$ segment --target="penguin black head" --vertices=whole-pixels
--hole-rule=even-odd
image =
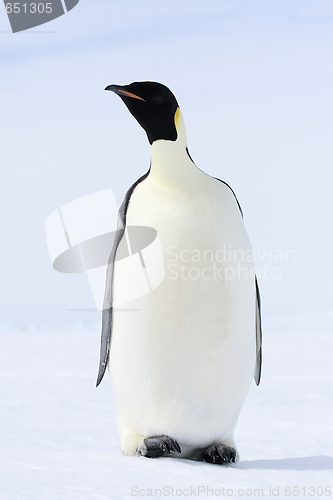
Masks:
[[[177,137],[177,132],[175,124],[175,116],[178,106],[177,100],[170,90],[165,86],[156,82],[134,82],[126,86],[112,85],[107,86],[104,90],[109,90],[119,95],[129,110],[146,132],[151,145],[155,141],[160,139],[172,141],[176,141]]]

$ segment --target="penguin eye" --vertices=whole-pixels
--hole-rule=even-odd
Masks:
[[[161,104],[164,100],[164,98],[162,96],[158,95],[154,97],[153,96],[152,100],[154,104]]]

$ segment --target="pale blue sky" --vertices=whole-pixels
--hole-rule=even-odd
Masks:
[[[265,316],[332,310],[333,247],[332,154],[332,5],[331,1],[231,0],[188,2],[127,1],[121,2],[81,0],[77,7],[59,19],[31,31],[52,31],[56,33],[6,33],[10,29],[4,8],[0,9],[1,125],[2,148],[1,217],[1,322],[10,321],[25,325],[44,323],[52,325],[99,321],[99,314],[69,313],[66,309],[95,307],[85,276],[60,274],[52,270],[45,242],[44,221],[49,214],[63,204],[99,190],[112,187],[119,203],[129,185],[148,169],[149,150],[145,135],[117,97],[103,91],[106,84],[155,79],[168,85],[177,97],[184,115],[191,155],[201,169],[228,182],[236,192],[244,211],[246,225],[255,250],[295,250],[296,261],[284,264],[282,280],[260,280]]]

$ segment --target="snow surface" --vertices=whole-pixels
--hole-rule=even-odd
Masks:
[[[236,433],[236,441],[241,457],[240,463],[230,467],[216,466],[204,463],[168,458],[153,459],[126,457],[120,453],[110,381],[107,376],[99,388],[95,388],[99,350],[99,331],[63,331],[19,331],[3,332],[0,337],[1,399],[0,498],[5,500],[20,499],[59,499],[68,500],[121,498],[203,498],[235,496],[249,498],[295,498],[284,491],[285,486],[299,486],[299,498],[320,498],[322,491],[309,488],[332,485],[333,454],[332,407],[332,357],[333,335],[329,333],[271,333],[264,336],[264,358],[262,384],[258,387],[253,384],[240,417]],[[265,495],[260,494],[253,489],[263,489]]]

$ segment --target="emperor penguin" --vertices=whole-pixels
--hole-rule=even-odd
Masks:
[[[233,463],[239,458],[234,439],[234,431],[253,376],[257,386],[260,382],[262,350],[259,288],[251,260],[251,245],[244,225],[242,212],[234,191],[225,182],[210,176],[197,167],[189,154],[183,117],[175,97],[167,87],[160,83],[145,81],[123,85],[109,85],[105,89],[118,95],[145,131],[150,145],[151,161],[149,170],[130,187],[119,210],[119,225],[111,252],[107,274],[103,314],[100,363],[97,385],[101,382],[108,364],[112,383],[122,452],[126,455],[150,457],[173,456],[221,464]],[[160,285],[131,303],[133,307],[129,312],[118,312],[113,303],[123,287],[131,287],[131,282],[123,283],[114,264],[120,244],[129,226],[147,226],[157,230],[166,270],[164,279]]]

